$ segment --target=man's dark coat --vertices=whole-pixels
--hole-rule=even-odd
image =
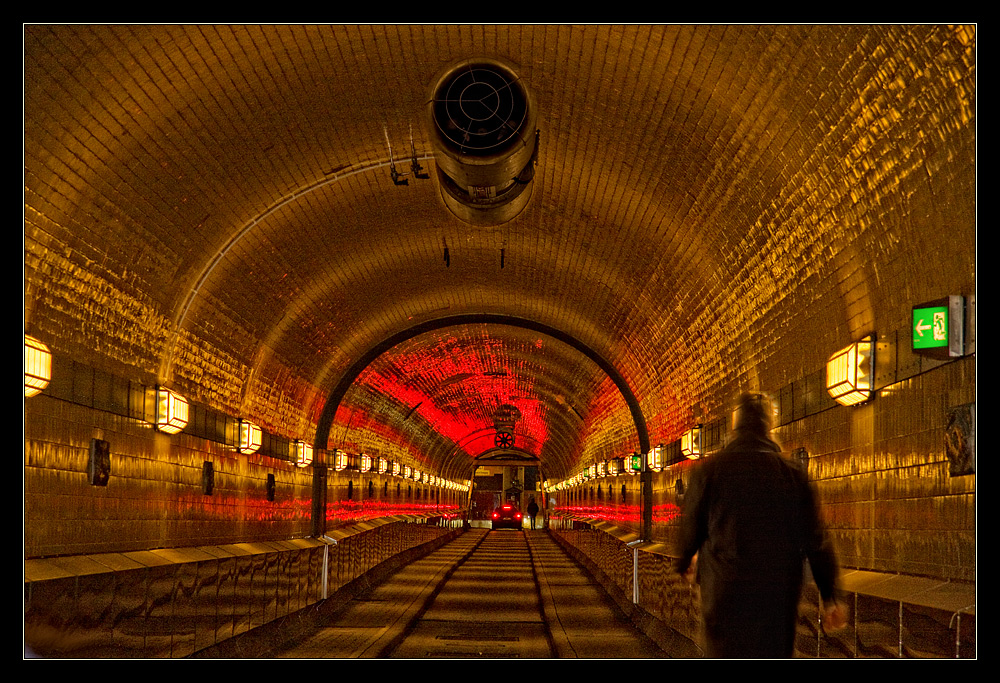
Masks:
[[[779,447],[771,440],[737,432],[737,438],[720,452],[698,464],[685,495],[678,570],[684,574],[697,552],[697,570],[708,657],[792,657],[798,604],[803,578],[803,561],[807,558],[824,602],[833,599],[838,563],[819,517],[815,495],[803,471],[781,456]]]

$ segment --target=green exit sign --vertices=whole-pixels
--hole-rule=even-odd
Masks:
[[[913,353],[943,359],[962,356],[964,352],[964,298],[960,296],[950,296],[912,307],[912,321],[911,328]]]

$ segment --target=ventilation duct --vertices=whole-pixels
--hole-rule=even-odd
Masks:
[[[536,116],[531,96],[520,78],[506,65],[491,59],[464,60],[446,69],[434,84],[428,110],[431,121],[431,137],[442,197],[447,207],[461,220],[478,225],[497,225],[511,220],[524,208],[530,198],[537,148]]]

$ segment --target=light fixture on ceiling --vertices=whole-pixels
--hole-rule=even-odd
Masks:
[[[872,386],[874,346],[873,337],[869,336],[850,345],[831,355],[827,363],[827,377],[826,384],[829,395],[841,405],[856,405],[867,401],[872,395]]]
[[[432,86],[427,109],[441,195],[448,209],[463,221],[478,225],[498,225],[510,220],[523,210],[530,197],[538,144],[535,109],[532,96],[522,80],[511,67],[492,58],[464,60],[445,69]]]
[[[25,397],[32,397],[42,392],[48,385],[51,380],[51,353],[46,345],[34,337],[24,334],[24,375]]]

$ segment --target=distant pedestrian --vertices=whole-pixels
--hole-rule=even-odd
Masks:
[[[531,521],[531,529],[535,529],[536,518],[539,508],[535,500],[532,496],[527,507],[527,512],[530,517]]]
[[[770,438],[770,403],[760,395],[743,395],[734,414],[733,440],[720,452],[708,457],[695,468],[685,495],[677,570],[691,581],[698,577],[707,657],[784,658],[793,656],[795,628],[803,574],[803,561],[807,558],[824,603],[824,629],[835,630],[846,623],[846,606],[835,599],[838,566],[836,556],[819,516],[816,497],[803,472],[780,454],[780,446]]]

